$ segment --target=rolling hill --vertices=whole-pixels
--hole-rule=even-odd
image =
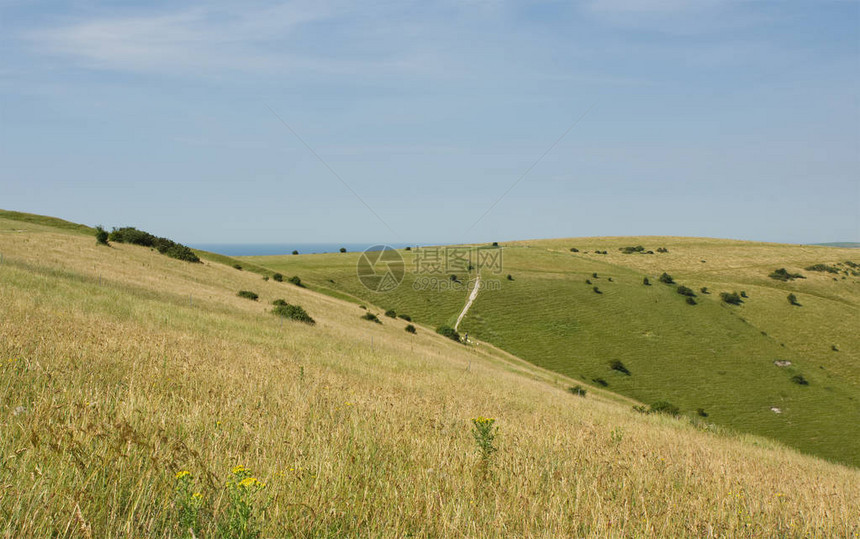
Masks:
[[[585,238],[515,242],[502,245],[503,267],[499,272],[484,271],[484,282],[495,281],[497,289],[481,291],[459,329],[537,365],[647,403],[670,401],[688,415],[707,415],[708,422],[777,439],[807,452],[856,466],[860,464],[860,276],[856,251],[825,247],[773,244],[699,238],[633,237],[629,238]],[[428,276],[418,271],[421,251],[402,251],[407,270],[403,284],[390,293],[375,293],[363,287],[355,275],[358,253],[246,258],[254,263],[301,279],[322,292],[331,290],[407,314],[430,326],[453,324],[468,295],[468,285],[416,291]],[[782,267],[805,278],[782,281],[768,276]],[[746,294],[738,306],[723,302],[720,293]],[[695,294],[693,306],[677,291],[682,284]],[[672,276],[676,284],[662,284],[658,279],[665,272]],[[609,367],[612,361],[620,361],[630,374]],[[820,263],[835,272],[805,270]],[[471,275],[463,270],[455,278],[466,284]],[[624,253],[623,248],[641,246],[644,252]],[[795,294],[801,306],[789,304],[788,294]],[[445,285],[450,272],[433,277]]]
[[[366,312],[354,302],[319,293],[317,286],[344,298],[363,295],[332,269],[354,257],[295,257],[307,289],[235,268],[229,259],[202,256],[203,264],[181,262],[144,247],[121,244],[98,246],[89,231],[30,216],[2,214],[0,224],[0,533],[8,537],[223,536],[727,536],[851,536],[860,532],[860,470],[804,454],[768,438],[736,433],[700,419],[637,413],[614,381],[607,389],[589,388],[584,398],[567,390],[579,381],[522,360],[483,341],[467,347],[437,335],[421,320],[456,317],[459,291],[444,299],[396,292],[398,310],[412,303],[417,335],[405,332],[406,321],[381,316],[382,325],[361,319]],[[508,257],[515,285],[532,288],[515,297],[542,291],[540,275],[568,291],[581,279],[556,276],[557,257],[569,257],[574,268],[610,273],[610,260],[555,253],[551,245],[522,244],[504,252],[540,253],[539,262],[517,270],[517,256]],[[471,332],[488,334],[502,317],[489,293],[477,297]],[[304,307],[315,321],[313,325],[280,318],[271,313],[276,298]],[[605,300],[625,292],[637,270],[617,264],[617,291],[606,284]],[[493,451],[484,451],[477,425],[489,424]],[[645,364],[628,359],[633,381],[645,373]],[[677,298],[653,284],[659,306]],[[815,306],[817,296],[800,294],[803,310]],[[764,291],[749,286],[748,308]],[[809,372],[810,391],[820,385],[822,375]],[[257,301],[238,296],[242,290],[257,293]],[[683,308],[721,311],[704,303]],[[731,328],[742,315],[724,314]]]

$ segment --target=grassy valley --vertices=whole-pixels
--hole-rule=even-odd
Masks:
[[[848,265],[856,250],[693,238],[635,237],[631,238],[583,238],[509,243],[502,245],[504,268],[499,274],[483,271],[484,280],[497,280],[500,289],[481,291],[459,329],[542,367],[644,402],[670,401],[684,412],[718,425],[771,437],[813,454],[857,466],[860,462],[860,354],[860,288],[857,268]],[[466,286],[440,292],[414,289],[424,276],[415,272],[417,251],[402,251],[408,269],[403,283],[393,292],[381,294],[368,291],[354,275],[358,253],[248,258],[253,263],[296,276],[322,292],[333,290],[407,314],[430,326],[453,323],[469,295]],[[782,267],[806,277],[785,282],[768,276]],[[739,305],[728,304],[719,297],[722,292],[747,295]],[[838,273],[805,270],[817,264],[830,264]],[[678,292],[680,285],[691,289],[695,305]],[[609,367],[612,361],[620,361],[630,374]],[[644,245],[643,252],[624,253],[623,248]],[[674,285],[659,282],[663,272],[672,276]],[[801,306],[790,304],[786,297],[793,292]],[[470,275],[461,271],[457,278],[465,283]]]
[[[195,264],[164,256],[154,249],[128,244],[97,245],[91,232],[0,215],[0,534],[10,537],[158,537],[415,536],[850,536],[859,532],[860,470],[803,454],[768,438],[730,432],[707,422],[631,410],[639,402],[619,394],[615,377],[607,389],[589,387],[584,397],[568,391],[580,381],[519,359],[487,343],[467,347],[435,334],[429,321],[463,300],[453,292],[439,304],[397,295],[411,309],[416,335],[405,332],[407,321],[386,317],[368,300],[367,309],[381,316],[382,325],[363,320],[360,305],[317,292],[325,283],[340,296],[359,295],[346,275],[309,270],[320,259],[348,266],[351,254],[294,258],[306,287],[278,281],[214,257]],[[532,276],[516,270],[514,285],[537,287],[539,274],[558,264],[549,248],[524,245],[516,249],[545,252]],[[478,297],[472,330],[476,335],[505,318],[493,312],[489,294]],[[274,300],[305,308],[315,325],[273,315]],[[602,300],[633,290],[634,269],[620,270]],[[645,375],[645,364],[626,359],[634,380]],[[648,292],[667,304],[675,296],[663,296],[656,284]],[[598,262],[564,255],[584,269]],[[822,382],[810,372],[810,391]],[[256,293],[256,300],[238,296],[242,290]],[[724,315],[731,326],[741,315]]]

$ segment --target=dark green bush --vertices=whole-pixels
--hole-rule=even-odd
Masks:
[[[735,292],[722,292],[720,295],[721,300],[726,303],[734,305],[739,305],[743,302],[740,296]]]
[[[406,247],[405,248],[406,251],[410,251],[413,249],[409,246],[408,246]]]
[[[262,280],[267,281],[269,281],[269,276],[262,276]]]
[[[573,247],[571,249],[570,247],[570,252],[577,253],[580,251],[577,248]]]
[[[347,251],[348,250],[344,247],[342,247],[339,249],[340,253],[346,253]]]
[[[825,264],[820,263],[804,268],[808,271],[825,272],[834,274],[839,273],[839,268]]]
[[[241,265],[237,263],[232,265],[233,268],[241,271],[243,269]]]
[[[384,312],[385,316],[392,318],[396,318],[396,311],[392,309],[388,309],[385,313]]]
[[[619,248],[619,250],[624,254],[644,253],[645,249],[644,246],[638,245],[636,246],[630,246]]]
[[[586,388],[585,388],[580,385],[576,385],[568,388],[568,391],[574,395],[582,397],[585,397],[587,392]]]
[[[272,279],[275,281],[279,282],[283,282],[284,278],[284,276],[280,273],[275,273],[272,275]]]
[[[315,325],[315,320],[309,316],[309,315],[301,306],[293,305],[284,302],[281,304],[276,304],[272,311],[276,315],[301,322],[311,325]]]
[[[397,317],[406,321],[411,322],[412,320],[410,316],[406,314],[401,314]]]
[[[180,244],[166,238],[158,237],[132,227],[124,227],[120,228],[114,228],[109,235],[109,240],[118,243],[128,243],[153,248],[159,251],[161,254],[184,261],[197,263],[201,262],[199,258],[189,247]]]
[[[492,242],[492,247],[497,247],[499,246],[498,242]]]
[[[368,308],[364,305],[359,305],[359,308],[365,310]]]
[[[244,290],[240,290],[237,295],[244,298],[256,301],[257,300],[259,296],[255,293],[251,291]]]
[[[602,293],[597,286],[594,286],[593,289],[594,292],[598,294],[602,294]]]
[[[690,305],[697,305],[697,304],[696,300],[692,297],[688,297],[690,296],[686,297],[686,303]]]
[[[109,237],[109,233],[100,225],[96,227],[96,232],[95,236],[98,244],[105,245],[109,245],[108,241]]]
[[[796,384],[805,386],[809,384],[808,380],[803,376],[800,374],[796,374],[790,378],[791,381]]]
[[[659,253],[667,253],[669,252],[668,249],[667,249],[663,247],[660,247],[655,250]]]
[[[631,375],[630,371],[626,367],[620,360],[615,359],[608,362],[611,369],[622,373],[629,376]]]
[[[672,277],[668,274],[664,272],[658,279],[661,282],[665,284],[674,284],[674,281]]]
[[[369,312],[366,313],[366,314],[362,316],[362,319],[375,322],[375,323],[382,324],[381,320],[374,314]]]
[[[461,342],[461,338],[458,332],[449,326],[443,325],[438,327],[436,331],[437,333],[457,342]]]
[[[293,250],[292,253],[292,255],[298,255],[299,253],[297,250]]]
[[[650,282],[648,278],[649,277],[644,277],[643,280],[643,285],[648,286],[650,286]]]
[[[272,305],[277,306],[289,305],[288,304],[284,299],[275,299],[274,301],[273,299]]]
[[[661,413],[676,416],[680,415],[680,409],[676,406],[667,401],[657,401],[650,406],[649,413]]]
[[[792,273],[788,272],[785,268],[780,268],[773,271],[769,276],[770,278],[781,281],[788,281],[798,279],[806,279],[803,275],[799,273]]]
[[[596,279],[599,278],[597,273],[596,272],[592,274],[592,277]]]
[[[591,285],[592,283],[592,281],[588,279],[586,279],[585,282],[586,284]]]
[[[797,306],[801,306],[801,305],[798,301],[796,295],[792,293],[789,293],[787,297],[788,302],[792,305]]]
[[[704,294],[710,294],[707,287],[702,287],[700,290],[701,293]]]
[[[305,287],[302,283],[300,278],[297,276],[293,276],[288,279],[289,282],[299,287]]]
[[[593,378],[592,381],[593,382],[601,386],[606,387],[609,385],[607,381],[605,379],[601,378]]]
[[[745,291],[741,291],[740,294],[741,298],[748,298],[748,296],[746,292]]]
[[[695,297],[696,295],[693,291],[693,290],[683,285],[679,285],[676,290],[678,294],[689,297]]]
[[[515,280],[514,279],[511,274],[508,274],[507,276],[507,280],[511,281]]]
[[[414,325],[410,324],[409,324],[405,327],[405,331],[412,334],[416,334],[416,329]]]
[[[696,412],[698,416],[703,417],[707,417],[710,415],[702,408],[698,408]]]

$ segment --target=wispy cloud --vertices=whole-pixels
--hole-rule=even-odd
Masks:
[[[85,68],[144,73],[196,74],[231,71],[265,71],[283,73],[299,70],[330,72],[343,72],[363,63],[365,67],[395,69],[410,66],[410,59],[393,55],[365,60],[355,59],[347,61],[322,51],[303,49],[299,34],[307,27],[317,23],[328,23],[350,14],[353,8],[322,2],[308,2],[303,0],[272,5],[252,3],[236,6],[221,6],[195,7],[158,13],[148,13],[81,20],[25,32],[23,36],[36,52],[62,57]]]

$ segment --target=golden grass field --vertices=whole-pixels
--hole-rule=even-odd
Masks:
[[[415,337],[403,331],[406,322],[384,318],[382,325],[367,323],[356,305],[211,261],[190,265],[132,245],[97,246],[93,236],[0,217],[0,536],[7,537],[357,536],[606,537],[856,537],[860,532],[860,470],[807,456],[764,438],[727,433],[706,424],[634,412],[625,398],[591,389],[584,399],[566,391],[574,380],[539,369],[486,345],[465,348],[419,325]],[[482,462],[472,432],[472,417],[495,418],[497,451]],[[315,326],[279,320],[268,312],[277,297],[303,306],[317,322]],[[242,465],[261,483],[235,481]],[[232,527],[237,508],[247,510],[243,528]],[[259,293],[257,303],[235,296],[242,289]]]

